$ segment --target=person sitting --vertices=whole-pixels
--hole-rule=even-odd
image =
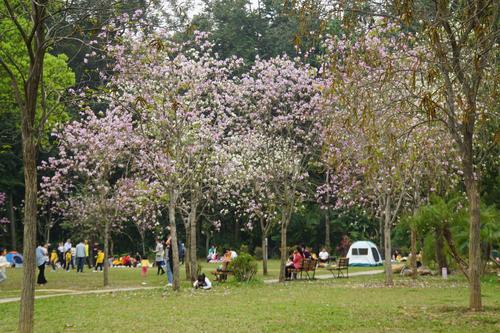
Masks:
[[[300,270],[302,266],[302,261],[304,257],[300,247],[296,247],[298,248],[294,250],[292,264],[287,267],[287,278],[291,278],[294,270]]]
[[[230,262],[231,262],[233,258],[232,257],[232,253],[230,249],[226,249],[223,257],[222,260],[221,270],[224,271],[226,271]]]
[[[208,251],[207,258],[207,262],[209,262],[213,260],[215,259],[213,258],[215,258],[217,254],[216,253],[216,248],[213,244]]]
[[[326,264],[329,260],[329,254],[326,249],[327,248],[322,248],[321,252],[319,254],[319,262],[323,264]]]
[[[233,260],[239,255],[236,253],[237,252],[231,249],[229,249],[231,256],[231,260]]]
[[[305,259],[307,259],[311,258],[311,256],[310,249],[306,247],[304,247],[303,250],[302,254]]]
[[[197,280],[193,283],[193,287],[196,289],[200,288],[206,290],[211,289],[212,284],[211,284],[210,280],[206,277],[204,273],[203,272],[200,276],[199,274]]]
[[[123,265],[126,267],[130,267],[128,268],[132,267],[132,261],[130,255],[126,255],[123,259]]]

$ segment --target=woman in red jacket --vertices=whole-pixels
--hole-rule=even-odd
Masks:
[[[296,269],[300,269],[302,265],[303,255],[302,256],[302,251],[300,247],[296,247],[298,248],[293,251],[292,258],[292,260],[287,263],[286,268],[286,276],[289,280],[290,279],[292,275],[292,271]]]

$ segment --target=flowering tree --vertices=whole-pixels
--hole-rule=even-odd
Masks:
[[[300,63],[299,59],[292,60],[285,57],[279,57],[268,60],[257,59],[250,71],[242,76],[239,89],[240,93],[234,103],[235,112],[239,115],[238,124],[234,126],[241,136],[253,136],[261,142],[259,146],[269,148],[256,162],[256,170],[261,173],[262,180],[269,192],[265,196],[272,199],[271,205],[275,205],[281,230],[281,258],[280,281],[285,280],[285,265],[287,257],[286,236],[287,230],[292,214],[300,205],[309,192],[309,180],[308,169],[310,161],[318,151],[319,127],[318,120],[321,112],[320,81],[317,76],[316,70]],[[253,208],[256,213],[262,212],[262,206],[254,203]],[[261,200],[259,191],[254,193],[256,200]],[[243,140],[241,144],[249,144],[253,141]]]
[[[241,61],[237,59],[220,60],[212,55],[211,44],[207,42],[204,35],[199,35],[194,44],[181,44],[170,42],[167,35],[160,30],[148,36],[131,29],[125,32],[118,44],[109,47],[109,53],[115,61],[109,87],[115,92],[108,97],[113,107],[125,109],[136,119],[134,129],[140,143],[134,162],[134,169],[155,193],[158,206],[168,210],[170,234],[172,238],[174,290],[179,289],[179,271],[176,222],[176,215],[182,207],[187,214],[190,254],[190,275],[193,280],[197,271],[196,248],[196,223],[203,201],[211,197],[208,193],[218,184],[213,172],[215,166],[214,147],[223,135],[228,125],[228,108],[225,106],[231,98],[229,94],[234,90],[228,77],[232,70],[238,67]]]
[[[435,186],[434,181],[446,176],[447,169],[440,167],[448,163],[453,153],[451,139],[440,126],[414,115],[413,110],[421,108],[414,93],[422,88],[414,81],[418,71],[420,49],[410,50],[407,45],[412,41],[412,35],[394,34],[396,28],[388,24],[383,24],[370,31],[363,37],[355,41],[349,38],[333,40],[329,48],[331,54],[329,72],[331,76],[331,99],[336,108],[332,114],[325,132],[325,162],[331,168],[329,184],[319,190],[332,193],[337,206],[349,206],[360,204],[370,209],[383,222],[386,281],[388,285],[392,285],[391,252],[391,228],[405,207],[409,206],[418,207]]]
[[[41,168],[52,171],[54,175],[42,177],[41,196],[43,201],[55,203],[51,209],[62,214],[71,222],[91,228],[99,232],[104,238],[105,263],[104,268],[104,285],[109,285],[108,274],[109,269],[107,260],[110,234],[111,229],[117,230],[126,217],[123,213],[124,200],[117,195],[120,184],[119,180],[127,175],[130,167],[130,159],[133,146],[132,118],[128,114],[121,112],[119,108],[109,110],[105,116],[100,117],[88,110],[82,112],[83,119],[66,125],[62,130],[54,134],[59,141],[57,158],[51,158],[46,162],[42,162]]]

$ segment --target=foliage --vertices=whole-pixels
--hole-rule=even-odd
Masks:
[[[254,257],[247,253],[241,252],[236,258],[232,260],[229,266],[230,270],[232,270],[234,274],[236,280],[242,282],[246,282],[250,281],[255,278],[257,271],[257,263]]]

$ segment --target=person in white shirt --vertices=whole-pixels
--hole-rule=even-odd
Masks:
[[[6,268],[10,266],[10,263],[7,261],[6,256],[7,252],[6,249],[2,248],[0,248],[0,283],[6,280],[7,278],[6,272]]]
[[[193,283],[193,287],[196,289],[200,288],[205,290],[210,289],[212,285],[210,280],[206,277],[204,273],[203,272],[200,276],[199,274],[197,280]]]
[[[80,272],[84,273],[83,272],[84,263],[86,255],[85,250],[85,245],[82,240],[78,244],[75,249],[75,253],[77,264],[77,273]]]
[[[231,260],[233,260],[238,256],[236,252],[234,250],[230,250],[231,254]]]
[[[321,263],[325,263],[328,262],[329,258],[329,254],[326,250],[326,248],[323,248],[319,254],[319,260]]]

